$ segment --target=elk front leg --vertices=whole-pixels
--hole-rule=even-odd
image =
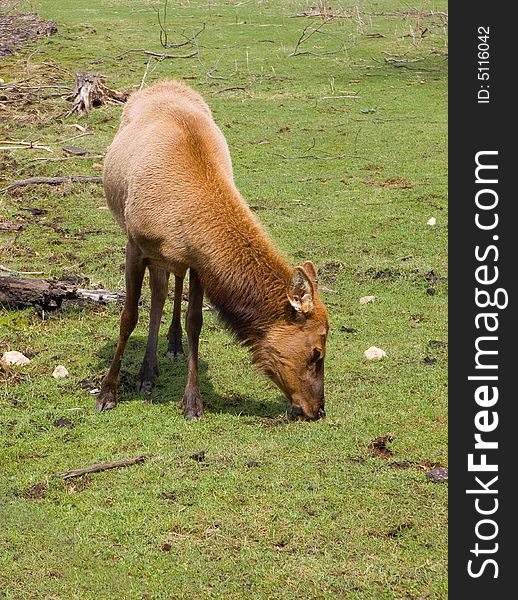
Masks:
[[[182,343],[181,310],[181,305],[183,290],[183,286],[184,276],[175,276],[175,280],[174,301],[172,322],[168,332],[168,344],[167,355],[173,358],[177,358],[184,354]]]
[[[156,378],[159,373],[157,354],[158,334],[165,301],[167,296],[169,273],[163,269],[149,265],[149,271],[151,294],[151,308],[148,337],[146,349],[142,365],[136,379],[136,387],[137,391],[150,392],[154,386]]]
[[[129,240],[126,247],[125,277],[126,283],[126,295],[124,307],[121,316],[119,337],[115,354],[109,370],[102,383],[100,392],[96,401],[96,408],[101,411],[108,410],[116,406],[116,396],[121,362],[127,340],[137,324],[138,318],[138,302],[140,298],[145,267],[143,256],[137,246]]]
[[[189,281],[189,301],[186,319],[186,328],[189,346],[188,361],[188,379],[183,398],[184,415],[186,419],[197,419],[203,417],[203,404],[200,396],[198,368],[198,353],[199,339],[202,323],[202,314],[203,290],[197,274],[191,267]]]

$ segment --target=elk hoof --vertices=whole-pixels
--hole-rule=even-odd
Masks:
[[[197,420],[202,418],[204,414],[204,410],[203,403],[198,393],[189,393],[185,392],[183,400],[184,414],[185,419],[190,420]]]
[[[146,393],[150,393],[153,388],[155,384],[154,380],[145,380],[137,379],[135,386],[136,387],[136,391]]]
[[[150,366],[146,364],[141,367],[139,374],[137,376],[135,384],[136,391],[145,393],[149,393],[155,385],[155,380],[159,373],[158,366]]]
[[[95,406],[96,410],[103,412],[115,408],[117,403],[116,400],[116,392],[113,390],[101,390],[97,398]]]
[[[166,353],[167,357],[173,360],[178,360],[183,358],[184,357],[184,353],[183,348],[180,347],[179,349],[168,349]]]

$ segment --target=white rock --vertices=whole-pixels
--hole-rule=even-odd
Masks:
[[[361,304],[365,304],[373,302],[376,300],[376,296],[372,295],[370,295],[366,296],[360,297],[359,302]]]
[[[427,222],[427,225],[432,226],[434,226],[436,223],[436,219],[435,217],[431,217]]]
[[[67,369],[63,366],[61,365],[57,365],[52,374],[53,377],[57,379],[62,378],[68,377],[69,373]]]
[[[1,362],[7,366],[16,365],[25,365],[30,363],[30,359],[21,353],[17,351],[8,351],[10,352],[5,352],[2,356]]]
[[[381,349],[377,347],[373,346],[364,352],[364,356],[369,360],[379,360],[387,356],[385,352]]]

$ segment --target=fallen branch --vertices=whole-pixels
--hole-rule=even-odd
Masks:
[[[0,150],[8,150],[31,149],[41,149],[49,152],[53,152],[52,149],[46,146],[40,145],[36,142],[11,141],[0,141],[0,144],[5,144],[5,146],[1,146]]]
[[[0,270],[6,272],[10,273],[14,273],[18,275],[41,275],[44,273],[41,271],[20,271],[8,268],[3,265],[0,264]]]
[[[160,29],[160,41],[161,45],[165,48],[177,48],[186,45],[190,44],[195,45],[195,41],[197,36],[201,34],[206,28],[206,24],[204,23],[200,30],[193,34],[191,38],[189,38],[183,34],[181,34],[186,40],[186,42],[169,44],[168,41],[168,33],[166,27],[168,3],[168,0],[165,0],[162,17],[160,9],[156,9],[158,22]]]
[[[85,136],[94,135],[94,132],[86,131],[71,137],[70,137],[60,141],[59,143],[62,144]]]
[[[339,292],[335,290],[328,288],[325,286],[318,285],[318,290],[324,293],[333,294],[339,294]]]
[[[327,160],[334,160],[346,158],[360,159],[364,159],[365,157],[354,155],[343,154],[331,156],[307,155],[296,155],[292,156],[279,153],[274,153],[275,156],[278,156],[286,160],[304,159]]]
[[[315,54],[308,51],[299,51],[300,46],[316,33],[321,32],[322,28],[332,20],[324,17],[322,21],[315,29],[311,29],[311,24],[306,25],[303,29],[302,33],[297,41],[294,49],[292,53],[287,56],[292,57],[304,54]],[[328,52],[321,54],[326,54],[330,52]]]
[[[244,86],[231,86],[216,91],[215,93],[217,94],[222,93],[228,91],[239,90],[246,91],[247,93],[247,88]]]
[[[73,176],[49,177],[37,177],[16,181],[4,188],[0,189],[0,194],[2,194],[16,188],[34,184],[44,184],[55,185],[66,182],[71,182],[76,183],[80,182],[101,183],[103,182],[102,177],[90,176]]]
[[[414,59],[398,59],[385,57],[384,60],[387,63],[395,64],[395,65],[399,64],[414,63],[423,61],[426,58],[422,57]]]
[[[92,160],[104,158],[106,156],[103,154],[96,154],[94,155],[77,155],[71,156],[50,158],[44,157],[37,157],[28,161],[29,162],[37,161],[56,162],[64,161],[68,160],[83,159]]]
[[[107,290],[102,289],[96,290],[90,290],[78,288],[75,291],[80,298],[88,299],[99,302],[122,302],[124,299],[124,295],[116,292],[112,292]]]
[[[116,60],[120,60],[129,54],[143,54],[149,56],[156,57],[162,59],[176,59],[174,58],[182,59],[186,59],[191,58],[198,55],[198,50],[188,54],[182,55],[159,53],[143,49],[135,49],[126,51],[119,55],[115,57],[110,57]]]
[[[9,232],[14,231],[20,231],[23,229],[23,225],[18,223],[15,223],[7,221],[8,222],[0,222],[0,231],[5,231]]]
[[[125,467],[141,463],[151,457],[143,455],[132,459],[124,459],[116,461],[97,464],[87,467],[68,471],[61,473],[53,474],[53,477],[64,479],[83,476],[83,475],[96,472],[100,472],[111,469]]]
[[[218,79],[222,80],[229,79],[221,76],[213,75],[217,70],[220,62],[224,54],[222,54],[218,59],[212,68],[207,73],[207,77],[211,78],[212,79]]]
[[[78,288],[65,281],[13,276],[8,276],[0,276],[0,304],[16,308],[23,308],[32,306],[40,310],[55,310],[59,308],[64,300],[76,300],[85,299],[100,302],[123,302],[125,295],[107,290],[89,290]],[[2,266],[1,270],[14,273],[15,271]]]

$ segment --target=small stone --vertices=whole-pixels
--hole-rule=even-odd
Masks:
[[[73,146],[64,146],[62,150],[68,154],[80,156],[84,155],[87,153],[85,149]]]
[[[103,168],[103,164],[101,163],[96,162],[92,164],[92,168],[95,170],[102,170]]]
[[[30,359],[20,352],[16,351],[8,351],[10,352],[5,352],[2,356],[1,362],[6,366],[19,365],[25,365],[30,363]]]
[[[373,302],[376,300],[376,296],[372,295],[368,295],[366,296],[360,297],[359,302],[361,304],[365,304]]]
[[[381,349],[373,346],[364,352],[365,359],[366,358],[369,360],[379,360],[387,356],[384,350]]]
[[[427,225],[432,226],[436,225],[436,219],[435,217],[431,217],[427,222]]]
[[[53,377],[57,379],[62,378],[68,377],[69,373],[67,369],[63,366],[62,365],[58,365],[54,370],[52,374]]]
[[[448,468],[444,467],[437,467],[425,473],[426,477],[430,479],[433,483],[440,483],[448,481]]]

